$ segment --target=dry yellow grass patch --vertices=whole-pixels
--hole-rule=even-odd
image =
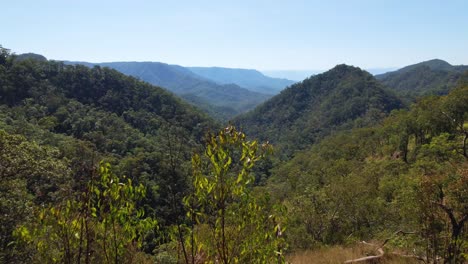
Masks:
[[[347,260],[356,259],[362,257],[373,255],[377,255],[378,253],[376,249],[365,245],[357,245],[353,247],[347,247],[337,246],[294,253],[286,257],[287,263],[298,264],[326,264],[343,263]],[[404,258],[389,254],[387,254],[377,262],[372,263],[387,264],[412,264],[421,263],[416,260],[409,258]]]

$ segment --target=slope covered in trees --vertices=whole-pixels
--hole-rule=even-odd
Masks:
[[[444,95],[454,88],[464,71],[468,70],[468,66],[454,66],[442,60],[435,59],[404,67],[396,71],[394,71],[374,76],[385,85],[390,88],[406,97],[414,98],[426,95]]]
[[[468,162],[468,72],[461,76],[457,85],[448,95],[422,98],[405,110],[401,102],[369,74],[358,68],[342,65],[292,86],[254,111],[238,119],[249,137],[260,137],[273,143],[273,149],[284,158],[276,163],[264,158],[271,153],[271,144],[248,140],[247,135],[230,125],[215,134],[206,131],[218,129],[214,121],[166,91],[108,68],[65,65],[35,56],[18,57],[0,48],[0,207],[0,263],[207,263],[284,263],[289,253],[335,245],[350,245],[363,240],[374,240],[379,259],[388,256],[400,263],[405,259],[418,259],[428,263],[464,263],[468,247]]]
[[[252,109],[257,105],[272,96],[249,90],[232,83],[226,84],[219,84],[206,78],[199,76],[188,69],[181,66],[168,64],[157,62],[121,62],[99,63],[73,62],[66,62],[73,64],[80,64],[90,66],[96,65],[113,68],[127,75],[136,77],[151,84],[163,87],[187,100],[189,102],[202,109],[216,118],[222,120],[226,120],[231,118],[235,115]]]
[[[328,135],[331,131],[370,124],[381,118],[385,113],[389,113],[393,109],[399,108],[403,105],[396,96],[385,90],[383,86],[368,73],[352,66],[339,65],[329,71],[312,77],[293,85],[252,111],[234,120],[251,136],[270,141],[277,146],[282,154],[287,156],[314,143],[318,139]]]
[[[96,166],[101,159],[111,164],[118,175],[124,175],[138,184],[144,184],[147,196],[138,205],[144,209],[146,215],[157,218],[162,231],[183,214],[181,202],[174,204],[174,199],[181,199],[187,190],[191,153],[200,148],[206,131],[217,127],[216,123],[199,111],[163,89],[148,84],[108,68],[65,65],[59,62],[30,59],[19,60],[6,49],[0,49],[0,175],[3,183],[1,197],[2,215],[0,219],[2,228],[0,261],[7,263],[26,261],[29,252],[12,242],[11,233],[18,224],[28,220],[37,206],[59,203],[67,197],[71,199],[80,194],[90,179],[96,175]]]
[[[189,70],[201,76],[221,84],[235,84],[253,91],[265,94],[270,94],[274,95],[279,93],[279,92],[295,82],[287,79],[275,78],[269,77],[256,70],[242,69],[237,69],[218,67],[188,67]]]
[[[464,81],[446,97],[428,97],[411,106],[410,110],[393,111],[390,116],[377,125],[371,127],[355,129],[326,138],[318,144],[296,155],[291,161],[284,163],[275,169],[269,187],[275,197],[287,205],[290,217],[288,238],[291,248],[298,249],[345,243],[349,241],[375,240],[385,242],[384,252],[423,260],[427,263],[464,263],[463,252],[467,253],[468,229],[468,164],[467,145],[468,131],[466,125],[468,118],[468,82]]]

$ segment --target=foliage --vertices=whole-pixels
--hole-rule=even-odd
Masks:
[[[382,241],[386,252],[416,255],[424,261],[454,263],[466,261],[467,244],[467,165],[468,74],[460,75],[458,86],[447,95],[420,98],[407,109],[393,110],[402,106],[401,102],[367,73],[357,68],[340,65],[326,73],[312,77],[287,89],[264,105],[237,120],[251,136],[278,143],[277,157],[266,157],[269,147],[246,139],[245,135],[230,126],[216,135],[209,135],[204,154],[192,155],[203,151],[202,141],[207,130],[217,127],[212,120],[163,90],[106,68],[97,67],[69,66],[33,55],[17,56],[0,47],[0,207],[0,262],[13,263],[48,262],[183,262],[238,262],[242,263],[283,261],[286,243],[291,251],[321,248],[331,245],[346,245],[362,240]],[[433,70],[447,70],[453,66],[435,61],[426,66]],[[99,160],[105,161],[99,172],[95,167]],[[156,219],[160,229],[150,231]],[[289,231],[280,237],[286,221]],[[13,229],[22,240],[15,241],[12,234]],[[107,163],[111,164],[115,174],[111,172]]]
[[[145,250],[150,252],[160,238],[166,236],[166,228],[185,215],[180,200],[187,193],[191,153],[200,148],[205,131],[216,126],[215,122],[168,92],[106,68],[96,67],[91,69],[83,66],[67,66],[60,62],[39,60],[32,57],[20,58],[5,49],[0,49],[0,128],[10,135],[21,135],[26,138],[4,148],[5,157],[15,160],[17,168],[7,167],[0,168],[1,173],[21,171],[10,175],[4,186],[6,191],[1,194],[7,197],[1,212],[16,212],[21,216],[9,218],[14,213],[6,215],[3,224],[5,232],[2,236],[2,255],[19,257],[29,252],[7,246],[11,241],[11,230],[19,223],[27,224],[30,219],[27,215],[38,205],[55,206],[57,202],[70,196],[78,197],[85,187],[99,160],[111,163],[116,174],[125,175],[135,183],[147,186],[146,196],[138,204],[138,208],[143,208],[146,215],[157,218],[161,226],[161,233],[148,239]],[[38,149],[28,154],[31,145]],[[47,165],[48,159],[59,165]],[[179,201],[175,206],[174,197]],[[177,171],[172,170],[176,163]]]
[[[464,152],[466,147],[464,130],[458,125],[465,122],[467,111],[466,84],[462,83],[451,94],[441,97],[426,97],[407,110],[395,111],[379,125],[340,133],[325,139],[308,150],[296,154],[294,158],[275,169],[268,186],[277,199],[286,204],[290,213],[288,239],[293,249],[316,248],[325,245],[345,244],[357,240],[391,240],[389,245],[400,251],[410,252],[431,261],[443,259],[448,263],[461,263],[468,239],[466,224],[467,218],[466,175],[467,161]],[[411,233],[402,237],[394,237],[393,233],[400,230]]]
[[[145,189],[142,185],[134,186],[129,178],[122,181],[111,172],[109,164],[101,164],[99,169],[100,179],[92,178],[86,189],[78,199],[67,200],[60,204],[39,210],[37,221],[33,223],[31,227],[21,225],[14,233],[27,243],[32,244],[37,251],[37,255],[33,255],[33,263],[131,263],[135,253],[134,248],[141,248],[143,239],[146,233],[154,228],[156,222],[150,218],[142,218],[144,213],[142,209],[137,209],[136,204],[145,194]]]
[[[237,131],[233,126],[229,126],[216,135],[209,136],[204,157],[195,154],[192,160],[193,166],[193,194],[185,198],[186,205],[189,209],[189,217],[195,220],[196,224],[192,230],[188,240],[189,247],[193,249],[192,258],[193,264],[195,255],[203,255],[205,262],[238,263],[268,263],[276,260],[281,261],[283,257],[283,243],[280,235],[284,230],[279,216],[272,215],[272,209],[260,198],[254,196],[251,189],[255,177],[249,173],[253,167],[269,150],[270,146],[266,143],[259,146],[256,141],[246,141],[245,134]]]
[[[38,205],[46,203],[50,203],[58,201],[67,195],[68,190],[67,183],[70,179],[70,172],[67,166],[67,161],[60,159],[57,149],[40,146],[32,142],[27,141],[24,137],[15,135],[10,135],[4,131],[0,130],[0,178],[2,183],[0,187],[0,235],[0,261],[6,263],[19,262],[24,261],[23,247],[15,243],[11,233],[17,225],[30,219],[33,209]]]

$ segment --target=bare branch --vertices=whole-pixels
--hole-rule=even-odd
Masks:
[[[452,209],[441,203],[435,202],[431,202],[443,209],[446,213],[450,219],[452,226],[458,226],[458,222],[455,217],[453,213],[453,209]]]
[[[411,255],[404,254],[396,252],[393,252],[390,254],[405,258],[412,258],[423,261],[425,263],[427,263],[427,258],[420,256],[411,254]]]
[[[351,263],[364,262],[370,260],[378,259],[384,256],[384,252],[382,248],[378,248],[377,250],[379,254],[374,256],[363,257],[361,258],[349,260],[348,260],[343,263]],[[372,244],[364,242],[365,243],[369,245],[373,245]]]
[[[399,235],[417,234],[417,232],[412,232],[414,231],[407,232],[400,230],[396,231],[391,237],[387,238],[381,246],[379,248],[377,245],[370,243],[364,241],[360,242],[362,244],[375,247],[378,247],[377,250],[379,254],[378,255],[365,257],[345,261],[344,263],[351,263],[364,262],[370,260],[378,259],[384,256],[384,253],[383,248],[388,241],[389,241],[396,236]],[[419,260],[420,259],[424,259],[421,257],[417,256]]]

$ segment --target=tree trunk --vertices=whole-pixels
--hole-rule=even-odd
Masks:
[[[463,154],[467,159],[468,157],[467,148],[468,132],[468,131],[465,131],[464,133],[465,137],[464,135],[463,146]]]
[[[451,240],[447,252],[448,250],[448,255],[444,261],[444,263],[450,264],[453,263],[458,263],[462,261],[459,257],[462,252],[460,252],[460,247],[459,249],[460,243],[459,238],[461,234],[463,227],[465,219],[463,219],[456,225],[452,226],[452,231]]]

